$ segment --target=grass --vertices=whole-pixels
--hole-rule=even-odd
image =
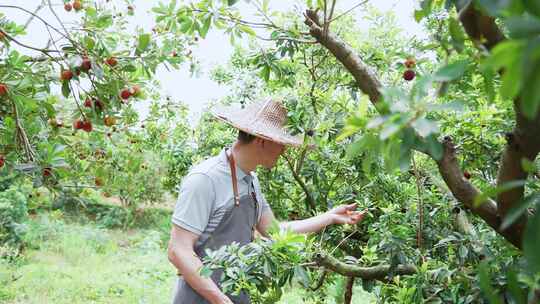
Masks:
[[[125,230],[100,228],[95,222],[79,218],[72,218],[58,211],[50,213],[41,213],[34,217],[29,224],[26,239],[32,247],[26,249],[24,257],[12,263],[0,259],[0,303],[41,303],[67,304],[90,303],[170,303],[175,279],[175,271],[166,258],[164,227]],[[302,288],[290,288],[279,303],[317,303],[304,300],[306,295]],[[370,294],[364,292],[358,286],[355,290],[354,304],[373,303]],[[336,290],[332,286],[328,291],[330,296]],[[326,303],[336,303],[330,297]]]

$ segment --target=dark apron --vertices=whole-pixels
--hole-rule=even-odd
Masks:
[[[199,245],[194,248],[196,254],[202,259],[206,256],[205,249],[216,250],[223,246],[236,242],[242,245],[250,243],[253,239],[253,235],[255,227],[258,221],[258,205],[252,184],[253,183],[249,183],[248,194],[230,202],[224,215],[220,223],[212,234]],[[208,302],[187,284],[181,275],[178,279],[176,291],[173,304],[207,304]],[[227,295],[235,304],[247,304],[251,303],[249,296],[245,293],[241,293],[237,296]],[[220,280],[223,270],[216,270],[211,275],[211,279],[220,287]],[[236,172],[233,166],[231,166],[234,176]],[[233,191],[237,193],[236,184]],[[237,178],[233,178],[233,186]],[[234,165],[234,159],[231,163]]]

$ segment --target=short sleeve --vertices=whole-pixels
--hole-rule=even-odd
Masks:
[[[262,192],[260,184],[257,176],[255,173],[251,173],[253,177],[253,185],[257,199],[260,203],[262,208],[260,212],[259,213],[259,219],[262,214],[266,211],[270,209],[270,207],[267,201]]]
[[[207,175],[200,173],[194,173],[187,176],[184,179],[181,185],[177,202],[174,211],[172,219],[173,224],[185,229],[198,235],[202,234],[206,227],[209,221],[214,204],[215,198],[215,190],[211,180]]]

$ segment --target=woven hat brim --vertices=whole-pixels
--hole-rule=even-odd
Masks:
[[[303,139],[301,136],[297,136],[290,134],[283,128],[279,128],[269,125],[263,124],[251,117],[246,117],[246,109],[242,109],[233,107],[215,107],[210,111],[213,116],[222,121],[238,129],[255,136],[289,146],[299,147],[303,145]]]

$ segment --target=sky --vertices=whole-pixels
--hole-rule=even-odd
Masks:
[[[197,77],[191,77],[188,68],[184,68],[178,71],[168,71],[162,68],[157,72],[156,77],[161,82],[163,96],[170,96],[174,100],[179,100],[188,104],[190,111],[190,119],[194,124],[208,102],[219,99],[227,94],[229,88],[218,85],[209,78],[209,73],[213,66],[226,63],[233,50],[227,36],[216,30],[211,30],[205,39],[200,40],[199,45],[193,49],[193,53],[201,63],[201,74]],[[423,30],[420,25],[415,22],[413,16],[414,9],[417,5],[418,0],[373,0],[369,2],[383,12],[391,10],[396,14],[397,22],[406,34],[424,36]],[[143,0],[132,0],[135,10],[135,16],[130,18],[131,26],[139,26],[150,30],[154,24],[153,16],[147,12],[161,1]],[[39,21],[35,20],[28,26],[27,35],[18,39],[22,42],[32,45],[43,46],[47,43],[48,36],[44,26]],[[270,10],[287,11],[299,6],[303,7],[303,1],[270,0]],[[77,14],[64,12],[62,0],[50,0],[60,19],[69,24],[77,19]],[[42,1],[36,0],[0,0],[1,5],[16,5],[34,11]],[[4,13],[10,19],[20,24],[24,24],[29,15],[19,10],[4,8],[0,8],[0,12]],[[244,19],[256,21],[255,10],[246,0],[242,0],[237,3]],[[336,11],[345,11],[364,0],[337,0]],[[55,26],[59,25],[54,16],[47,7],[39,11],[38,15]],[[363,16],[362,5],[351,12],[355,17],[359,26],[366,26]],[[147,103],[138,103],[137,109],[142,119],[147,114]],[[109,0],[120,8],[126,7],[126,0]]]

